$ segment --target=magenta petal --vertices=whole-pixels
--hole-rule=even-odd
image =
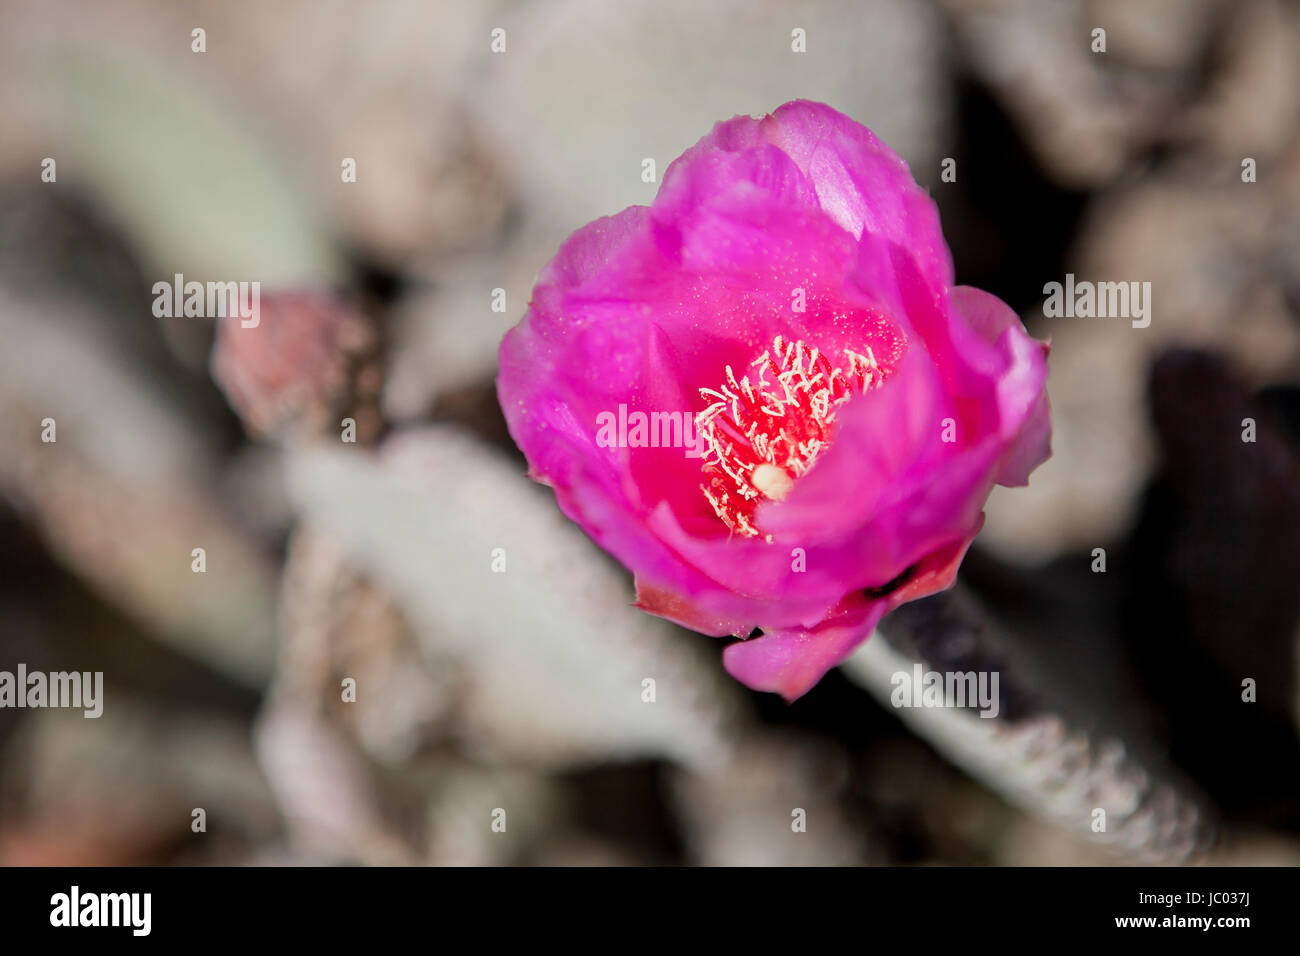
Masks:
[[[982,517],[967,534],[923,559],[908,575],[907,580],[888,594],[873,599],[859,593],[848,597],[837,611],[816,627],[773,629],[756,638],[730,645],[724,651],[724,666],[731,675],[755,690],[779,693],[788,701],[793,701],[811,689],[830,669],[843,661],[855,648],[869,637],[879,620],[889,611],[903,603],[921,598],[950,587],[968,547],[982,524]]]
[[[928,284],[938,293],[953,282],[951,257],[942,235],[937,208],[926,192],[917,185],[904,161],[865,127],[823,103],[795,99],[759,120],[742,115],[716,125],[713,131],[669,167],[663,182],[666,191],[687,168],[707,162],[711,153],[753,153],[770,143],[791,159],[813,188],[820,210],[857,239],[870,232],[886,243],[907,251],[916,260]]]
[[[1015,443],[1005,457],[997,475],[997,483],[1007,487],[1024,486],[1028,484],[1030,473],[1051,456],[1051,434],[1050,403],[1045,389],[1038,396],[1032,408],[1026,417]]]
[[[687,598],[673,591],[659,588],[638,578],[636,582],[636,607],[647,612],[674,622],[703,634],[718,637],[728,635],[745,636],[753,627],[740,619],[720,617],[695,604]]]
[[[756,638],[732,644],[724,649],[723,660],[727,672],[754,690],[778,693],[790,702],[804,695],[833,667],[840,663],[860,644],[868,638],[888,607],[882,599],[866,606],[846,623],[824,624],[812,629],[795,628],[771,630]]]
[[[975,288],[962,286],[952,290],[950,301],[954,314],[996,347],[1005,364],[996,379],[996,396],[1002,440],[1009,446],[997,475],[997,483],[1007,486],[1027,485],[1029,474],[1051,455],[1050,407],[1045,387],[1047,374],[1047,347],[1028,335],[1016,314],[998,298]]]
[[[790,155],[813,182],[824,211],[856,237],[868,231],[911,253],[931,287],[938,292],[952,285],[953,275],[951,257],[941,231],[937,208],[926,192],[918,186],[904,161],[867,128],[824,104],[801,100],[785,104],[767,120],[766,137]]]

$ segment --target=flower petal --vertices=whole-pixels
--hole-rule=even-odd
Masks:
[[[926,557],[898,588],[880,597],[856,595],[846,600],[838,612],[815,628],[790,628],[769,630],[759,637],[729,645],[724,651],[724,666],[731,675],[755,690],[779,693],[790,702],[805,694],[833,667],[839,664],[860,644],[868,638],[884,614],[901,604],[946,589],[952,585],[962,558],[982,523],[982,518],[966,536]]]

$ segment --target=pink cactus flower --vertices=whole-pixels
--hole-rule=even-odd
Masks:
[[[732,675],[753,688],[797,699],[863,641],[891,608],[950,586],[962,557],[983,523],[983,507],[994,484],[1021,485],[1050,452],[1050,413],[1045,389],[1047,346],[1029,337],[1011,308],[987,292],[954,285],[953,268],[935,205],[914,181],[905,163],[866,128],[823,104],[795,100],[760,120],[742,116],[723,122],[672,164],[651,207],[635,206],[576,231],[540,275],[527,314],[501,343],[498,394],[512,436],[530,462],[532,478],[552,486],[561,510],[635,574],[638,607],[709,635],[748,638],[725,647],[724,664]]]

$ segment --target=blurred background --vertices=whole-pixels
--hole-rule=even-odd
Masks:
[[[104,712],[0,709],[0,864],[1067,864],[1300,862],[1300,390],[1300,7],[1280,0],[815,0],[555,0],[551,2],[83,2],[6,0],[0,21],[0,669],[104,671]],[[824,101],[869,126],[902,155],[938,203],[960,281],[996,292],[1051,343],[1055,454],[1026,489],[998,490],[957,590],[897,611],[865,651],[792,706],[748,691],[722,673],[720,644],[632,610],[631,578],[560,517],[549,492],[528,482],[495,403],[496,345],[523,313],[535,274],[574,228],[655,195],[642,160],[663,169],[721,118],[767,112],[797,96]],[[919,662],[936,669],[999,669],[1004,705],[997,720],[889,708],[887,674]],[[262,282],[260,334],[240,337],[207,318],[155,318],[152,285],[185,280]],[[1071,272],[1081,279],[1152,282],[1152,322],[1043,318],[1043,286]]]

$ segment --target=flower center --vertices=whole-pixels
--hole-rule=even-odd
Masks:
[[[718,389],[700,388],[700,393],[709,405],[696,416],[696,427],[706,446],[703,467],[705,482],[701,487],[713,510],[731,531],[750,538],[760,533],[753,522],[756,509],[764,499],[780,501],[788,495],[796,479],[807,472],[830,441],[838,408],[854,396],[878,385],[884,376],[869,346],[864,355],[844,349],[842,362],[837,366],[816,348],[799,341],[787,342],[777,335],[771,348],[751,363],[750,372],[738,381],[730,365],[726,367],[726,382]]]

